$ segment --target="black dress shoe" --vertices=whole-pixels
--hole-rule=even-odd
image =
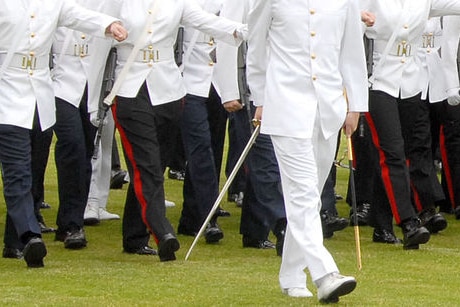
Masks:
[[[41,222],[39,222],[40,230],[41,228],[41,233],[52,233],[56,231],[54,228],[50,227],[48,227],[45,223]]]
[[[43,201],[40,205],[40,209],[50,209],[51,207],[51,205]]]
[[[375,228],[373,234],[373,242],[379,243],[396,244],[401,244],[403,241],[397,238],[392,230],[383,229],[379,229]]]
[[[256,239],[245,236],[243,236],[242,241],[243,247],[246,248],[268,249],[275,249],[275,244],[267,239],[263,240]]]
[[[123,185],[128,182],[125,180],[127,173],[125,170],[119,169],[121,170],[113,171],[112,170],[112,174],[110,184],[110,189],[122,189]]]
[[[334,232],[342,230],[346,228],[349,224],[349,223],[348,219],[340,217],[336,214],[332,214],[326,210],[320,213],[321,217],[322,226],[323,232],[323,236],[324,238],[328,238],[332,237]]]
[[[438,231],[444,230],[447,226],[447,222],[446,220],[441,214],[437,213],[435,208],[430,208],[422,211],[419,215],[420,221],[421,219],[421,225],[428,229],[429,232],[433,234],[440,232]]]
[[[171,179],[183,181],[185,180],[185,170],[175,170],[169,169],[168,174],[168,178]]]
[[[3,258],[20,259],[23,257],[23,254],[21,250],[16,248],[4,247],[3,250]]]
[[[220,207],[216,210],[215,216],[218,217],[227,217],[231,216],[231,213],[230,212],[225,210]]]
[[[158,254],[161,262],[167,261],[171,261],[176,260],[175,251],[179,250],[180,246],[179,242],[173,234],[169,233],[163,236],[159,242],[158,247]]]
[[[369,220],[370,206],[372,206],[368,203],[363,203],[357,206],[357,211],[356,215],[358,224],[360,226],[364,226],[368,225]],[[355,215],[352,209],[350,209],[350,217],[349,215],[350,221],[350,225],[353,226],[355,225]]]
[[[25,246],[23,251],[23,255],[28,267],[35,268],[44,266],[43,259],[47,253],[46,247],[42,239],[38,237],[33,237],[35,238],[31,238]]]
[[[404,237],[403,242],[403,249],[419,249],[419,244],[423,244],[428,242],[430,238],[430,232],[424,227],[420,225],[420,220],[416,217],[410,218],[402,222],[401,225]]]
[[[240,193],[234,193],[228,194],[228,201],[231,202],[235,202],[237,206],[238,207],[242,207],[244,197],[244,193],[242,192],[238,192]]]
[[[130,254],[145,255],[156,255],[158,254],[156,250],[149,246],[144,246],[136,250],[124,250],[125,252]]]
[[[216,243],[220,241],[224,236],[224,235],[222,231],[216,222],[210,222],[207,226],[205,230],[205,237],[206,243]]]
[[[77,230],[73,230],[67,233],[67,235],[64,240],[64,247],[68,249],[79,249],[83,248],[87,246],[87,241],[85,235],[84,229],[82,228],[81,228]]]

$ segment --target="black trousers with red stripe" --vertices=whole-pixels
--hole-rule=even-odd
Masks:
[[[373,141],[378,151],[378,174],[374,187],[374,193],[373,206],[383,207],[389,204],[397,224],[416,215],[416,211],[434,207],[434,193],[432,183],[433,167],[431,149],[431,139],[428,106],[420,100],[420,95],[405,99],[395,98],[381,91],[370,91],[369,100],[369,111],[367,118],[372,134]]]
[[[434,103],[429,105],[430,109],[433,143],[432,149],[435,153],[439,147],[442,163],[442,186],[447,197],[447,205],[440,210],[448,212],[460,205],[460,108],[457,106],[451,106],[445,101]]]
[[[124,154],[130,177],[130,182],[127,193],[123,219],[123,248],[128,251],[134,251],[146,245],[149,240],[149,233],[152,234],[157,243],[166,233],[174,233],[172,226],[166,217],[164,186],[164,172],[167,162],[167,157],[173,156],[167,151],[174,149],[169,142],[175,142],[174,133],[178,133],[178,125],[180,101],[152,107],[146,85],[144,84],[135,98],[117,97],[117,101],[112,110],[114,115],[116,126],[120,134]]]

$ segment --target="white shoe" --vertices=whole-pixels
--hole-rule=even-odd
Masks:
[[[331,273],[321,279],[321,283],[318,287],[318,298],[320,302],[325,303],[336,303],[339,301],[339,297],[348,294],[354,290],[357,283],[354,277],[348,276],[344,276],[337,273]]]
[[[120,218],[120,216],[119,215],[108,212],[107,210],[103,208],[99,208],[99,219],[102,220],[119,220]]]
[[[291,297],[311,297],[314,295],[306,288],[286,288],[282,290],[283,295],[284,294],[286,294]]]
[[[95,225],[99,223],[99,216],[98,209],[90,205],[87,205],[85,209],[84,216],[84,224],[87,225]]]
[[[171,201],[167,200],[165,200],[165,207],[175,207],[175,203]]]

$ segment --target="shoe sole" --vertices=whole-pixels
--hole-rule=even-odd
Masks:
[[[35,268],[42,267],[44,266],[43,259],[46,256],[47,252],[44,242],[41,240],[31,239],[31,240],[28,244],[24,250],[23,255],[24,259],[26,262],[28,267]]]
[[[210,234],[205,237],[206,241],[206,243],[216,243],[220,241],[224,236],[223,232],[215,232],[217,233]]]
[[[64,247],[67,249],[81,249],[87,246],[87,244],[86,240],[83,240],[80,239],[76,240],[65,240],[64,243]]]
[[[176,260],[175,251],[179,250],[180,246],[179,241],[175,238],[171,238],[163,242],[161,242],[158,248],[158,255],[160,259],[161,262],[167,261],[171,261]]]
[[[320,302],[325,304],[332,303],[338,303],[340,295],[341,297],[350,293],[356,288],[357,282],[354,280],[350,280],[345,282],[338,287],[327,296],[327,297],[320,299]]]
[[[100,220],[96,218],[85,218],[84,221],[84,225],[91,226],[96,225],[100,223]]]

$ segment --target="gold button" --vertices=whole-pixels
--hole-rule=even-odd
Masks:
[[[210,66],[214,66],[215,63],[212,61],[210,61],[208,65]]]
[[[86,39],[86,38],[85,34],[82,34],[81,37],[81,39]]]
[[[404,40],[401,41],[402,44],[406,44],[406,41]]]
[[[33,32],[29,35],[33,38],[35,37],[35,33]]]
[[[148,14],[152,14],[152,10],[148,10]]]
[[[29,75],[32,76],[33,74],[33,70],[29,70]]]
[[[33,51],[30,51],[29,54],[32,58],[35,54]]]
[[[310,34],[313,38],[316,34],[316,32],[315,31],[311,31]]]
[[[313,53],[311,56],[312,59],[316,59],[316,54]]]
[[[431,51],[432,50],[428,48],[426,51],[428,52],[426,53],[430,53]]]
[[[409,25],[408,27],[408,24],[404,24],[403,28],[404,26],[404,29],[408,29]]]
[[[35,14],[33,13],[31,13],[30,18],[35,18]]]
[[[317,79],[316,75],[313,75],[312,78],[313,81],[316,81]]]
[[[401,59],[401,63],[405,64],[404,63],[406,62],[405,59]]]
[[[150,44],[148,47],[149,50],[152,50],[153,48],[152,44],[151,46]]]
[[[152,29],[149,29],[148,32],[149,34],[153,33]]]
[[[151,60],[148,64],[149,67],[152,67],[153,66],[153,62]]]
[[[314,9],[310,9],[310,13],[311,15],[315,14],[316,11]]]

